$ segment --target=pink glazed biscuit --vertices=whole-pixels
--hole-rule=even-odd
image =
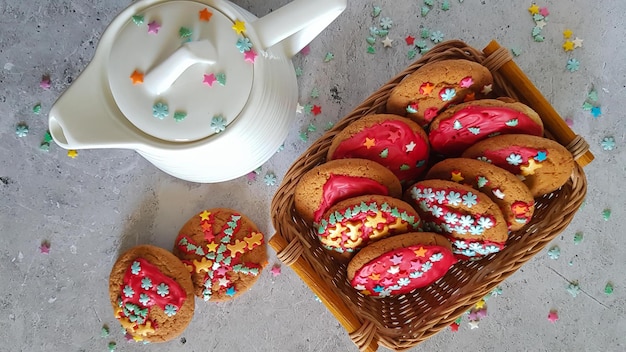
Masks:
[[[526,105],[518,102],[507,102],[495,99],[485,99],[472,101],[453,106],[440,113],[430,124],[429,141],[434,151],[446,156],[457,156],[470,146],[482,140],[501,134],[525,134],[537,136],[543,136],[543,124],[538,114]]]
[[[415,181],[425,170],[428,160],[429,151],[428,138],[425,132],[418,124],[407,118],[390,114],[376,114],[366,116],[352,123],[334,137],[327,155],[328,160],[348,158],[361,158],[375,161],[391,170],[403,184],[408,182]]]
[[[371,244],[362,249],[349,263],[347,269],[347,277],[353,287],[365,295],[377,297],[384,297],[408,293],[416,289],[425,287],[435,282],[446,274],[452,265],[457,262],[452,252],[450,242],[444,237],[434,233],[424,232],[413,232],[387,238]]]

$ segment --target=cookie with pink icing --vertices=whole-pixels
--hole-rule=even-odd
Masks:
[[[440,179],[452,181],[470,186],[486,195],[499,206],[507,223],[509,230],[517,231],[530,222],[535,208],[535,202],[531,192],[526,185],[513,174],[501,168],[479,160],[464,158],[448,158],[432,166],[424,179]]]
[[[504,248],[508,235],[507,224],[499,207],[486,195],[468,186],[445,180],[431,179],[418,182],[412,186],[405,192],[404,199],[415,208],[420,216],[424,230],[439,233],[447,237],[452,243],[454,253],[460,259],[477,259],[490,254],[498,252]]]
[[[366,116],[353,122],[337,134],[333,139],[327,154],[327,160],[350,158],[361,158],[375,161],[391,170],[403,184],[407,182],[415,181],[425,170],[428,160],[429,152],[428,137],[422,128],[416,123],[411,120],[401,116],[389,114],[376,114]]]
[[[575,162],[570,152],[558,142],[545,138],[527,135],[511,134],[498,136],[481,141],[467,149],[462,155],[465,158],[471,158],[485,161],[502,168],[512,173],[522,180],[530,190],[535,198],[557,190],[568,181],[575,166]]]
[[[335,204],[346,199],[358,196],[372,194],[383,195],[400,198],[402,193],[402,188],[399,180],[389,169],[371,160],[351,158],[345,159],[332,160],[313,168],[304,174],[296,185],[294,192],[294,203],[296,211],[306,220],[312,223],[320,221],[324,213]]]
[[[519,102],[494,99],[482,99],[459,104],[448,108],[439,114],[430,124],[429,141],[434,151],[446,156],[458,156],[470,146],[484,139],[498,135],[509,134],[525,134],[537,136],[543,136],[544,130],[542,120],[536,112],[524,104]]]
[[[446,274],[450,268],[457,260],[454,255],[449,241],[444,237],[434,233],[426,232],[413,232],[400,235],[392,236],[368,245],[356,254],[347,266],[347,277],[353,287],[365,295],[377,297],[385,297],[404,294],[408,293],[416,289],[425,287],[435,282]]]
[[[195,307],[193,286],[191,278],[184,264],[170,252],[164,249],[150,245],[139,245],[128,250],[119,257],[113,266],[109,278],[109,295],[115,316],[127,333],[131,335],[135,341],[162,342],[172,340],[181,334],[192,319]]]
[[[319,223],[315,224],[319,239],[323,246],[329,250],[343,254],[343,258],[349,258],[361,248],[372,242],[394,235],[419,230],[420,220],[419,216],[411,206],[402,200],[391,197],[378,195],[365,195],[344,200],[331,207],[324,215]]]
[[[409,117],[421,126],[427,126],[439,112],[452,104],[473,100],[490,92],[493,84],[493,78],[489,70],[480,64],[472,61],[460,59],[444,60],[431,62],[424,65],[411,74],[407,76],[393,88],[389,95],[386,105],[386,112]]]

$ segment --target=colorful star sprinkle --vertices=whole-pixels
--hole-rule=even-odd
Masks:
[[[574,48],[578,48],[582,47],[583,39],[581,39],[577,37],[572,41],[574,45]]]
[[[246,62],[253,63],[255,62],[257,55],[257,54],[252,48],[244,53],[244,58]]]
[[[405,39],[406,44],[410,46],[414,45],[415,39],[415,38],[410,35],[408,35]]]
[[[213,85],[217,80],[214,74],[212,73],[210,74],[204,74],[203,77],[203,84],[208,85],[206,86],[212,87]]]
[[[548,319],[551,323],[555,323],[559,318],[558,317],[558,312],[555,310],[551,310],[548,315]]]
[[[78,155],[78,154],[77,150],[68,150],[67,155],[69,157],[73,159],[75,159]]]
[[[533,38],[535,42],[544,42],[545,38],[541,33],[543,28],[546,24],[546,20],[549,14],[548,8],[544,7],[540,7],[533,3],[528,10],[530,13],[535,23],[535,25],[531,32]]]
[[[382,42],[384,47],[392,47],[392,42],[394,41],[387,36]]]
[[[232,27],[232,28],[238,35],[242,35],[246,30],[245,22],[243,22],[238,20],[237,19]]]
[[[51,85],[51,81],[49,77],[50,76],[43,76],[39,86],[43,89],[46,90],[50,89]]]
[[[321,114],[322,110],[320,106],[316,105],[313,105],[311,111],[313,114],[313,115],[317,116],[317,115]]]
[[[614,292],[614,288],[612,283],[608,281],[604,288],[604,292],[606,295],[610,295]]]
[[[144,80],[144,74],[141,72],[137,70],[134,70],[132,74],[130,76],[131,81],[133,85],[142,84]]]
[[[280,265],[277,264],[273,266],[271,270],[270,270],[273,277],[276,277],[280,275],[281,273],[281,269]]]
[[[202,21],[208,22],[211,18],[213,14],[206,8],[200,11],[199,12],[199,20]]]
[[[45,240],[43,241],[42,241],[39,247],[40,253],[43,254],[49,254],[50,252],[50,242]]]
[[[148,23],[148,33],[157,35],[161,27],[161,24],[156,21],[150,21],[152,22]]]
[[[563,48],[565,52],[574,50],[574,43],[572,41],[566,40],[563,45]]]
[[[144,22],[144,16],[139,14],[135,15],[133,15],[132,18],[133,23],[137,25],[138,26],[143,24]]]

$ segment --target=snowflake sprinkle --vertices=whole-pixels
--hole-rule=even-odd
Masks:
[[[212,118],[210,126],[215,131],[213,132],[218,133],[223,132],[226,128],[226,121],[222,115],[217,115]]]
[[[574,72],[579,70],[580,62],[574,58],[572,58],[568,60],[566,66],[567,70],[571,72]]]
[[[601,145],[602,149],[606,151],[610,151],[614,149],[616,144],[614,137],[606,137],[602,140]]]
[[[440,31],[434,31],[436,32],[432,32],[430,38],[434,43],[440,43],[444,38],[444,34]]]

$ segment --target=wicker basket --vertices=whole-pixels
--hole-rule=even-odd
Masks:
[[[574,134],[513,61],[508,51],[493,41],[481,52],[459,41],[448,41],[437,46],[373,94],[312,145],[290,168],[272,202],[271,212],[277,233],[270,241],[280,260],[291,267],[331,311],[347,331],[356,345],[363,351],[375,351],[380,344],[393,350],[407,349],[416,345],[448,326],[542,249],[568,225],[583,201],[587,186],[582,167],[593,159],[586,142]],[[346,277],[346,266],[333,260],[320,244],[314,230],[299,216],[294,207],[294,190],[302,175],[312,168],[324,162],[333,137],[350,123],[365,115],[384,112],[387,98],[394,87],[407,75],[429,62],[461,58],[481,63],[491,71],[494,77],[494,91],[500,96],[508,96],[523,102],[535,109],[543,119],[547,135],[567,147],[578,162],[569,180],[561,189],[536,200],[536,210],[531,223],[511,235],[504,250],[481,260],[456,264],[444,277],[431,286],[403,295],[381,299],[362,295],[351,287]]]

